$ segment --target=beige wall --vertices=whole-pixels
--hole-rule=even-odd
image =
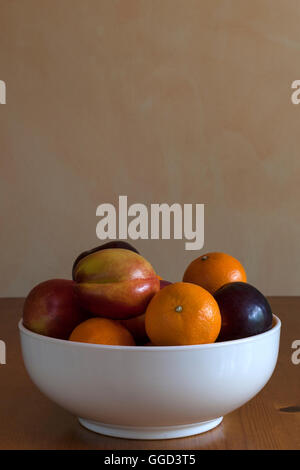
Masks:
[[[7,105],[0,105],[0,144],[1,174],[0,199],[0,245],[1,251],[0,296],[23,296],[36,282],[53,277],[69,277],[73,258],[82,250],[98,244],[96,236],[96,207],[103,202],[116,202],[119,194],[128,195],[129,202],[206,203],[204,252],[213,250],[230,252],[245,264],[250,281],[267,294],[299,294],[300,184],[299,178],[300,108],[291,104],[291,81],[300,78],[300,2],[296,0],[41,0],[0,0],[0,78],[7,84]],[[180,279],[186,265],[196,256],[196,252],[186,252],[182,241],[140,241],[135,244],[165,278],[172,280]]]

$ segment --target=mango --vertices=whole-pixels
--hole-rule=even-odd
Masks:
[[[149,339],[146,332],[145,325],[145,313],[143,313],[143,314],[136,317],[130,318],[126,320],[121,320],[121,323],[130,331],[134,338],[138,345],[139,344],[144,344],[148,340],[149,342]],[[160,290],[167,286],[171,284],[171,282],[161,279],[159,279],[160,283]]]
[[[89,255],[93,253],[101,250],[114,248],[125,249],[130,250],[139,254],[139,253],[132,245],[127,242],[120,240],[113,240],[115,241],[108,242],[106,243],[85,251],[78,255],[73,264],[72,271],[72,277],[74,281],[75,279],[75,270],[76,266],[80,260]]]
[[[160,282],[152,266],[145,258],[131,250],[123,249],[113,248],[94,252],[83,258],[75,265],[74,276],[76,283],[76,291],[80,302],[83,307],[94,315],[119,320],[135,317],[144,313],[148,304],[155,293],[159,291],[160,287]]]

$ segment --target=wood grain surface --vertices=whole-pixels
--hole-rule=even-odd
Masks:
[[[144,441],[110,438],[93,433],[81,427],[74,417],[44,397],[29,379],[22,361],[17,323],[22,314],[23,299],[0,299],[0,339],[5,341],[7,349],[6,365],[0,365],[1,398],[0,403],[0,449],[103,449],[108,450],[147,449],[151,450],[218,449],[300,449],[300,365],[294,365],[291,360],[292,351],[291,346],[294,340],[300,340],[300,297],[272,297],[270,300],[273,310],[282,320],[282,330],[280,352],[277,367],[269,383],[257,396],[244,406],[224,418],[223,423],[213,430],[201,435],[180,439],[160,441]]]

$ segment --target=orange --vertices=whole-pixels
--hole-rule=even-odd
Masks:
[[[221,314],[217,303],[211,294],[204,289],[194,284],[179,282],[167,286],[156,294],[151,300],[146,310],[146,316],[145,321],[147,334],[154,345],[168,346],[175,345],[187,345],[213,343],[217,338],[221,327]]]
[[[135,346],[135,342],[130,332],[122,325],[117,321],[104,318],[91,318],[78,325],[71,334],[69,338],[70,341],[98,344],[131,346]]]
[[[147,340],[147,336],[145,328],[145,314],[142,314],[142,315],[124,320],[120,320],[121,325],[122,324],[130,331],[134,338],[137,343],[143,343]]]
[[[213,252],[201,256],[193,261],[187,268],[183,277],[183,281],[193,283],[199,285],[213,294],[221,287],[226,284],[232,282],[247,282],[247,278],[246,273],[241,263],[235,258],[225,253]]]

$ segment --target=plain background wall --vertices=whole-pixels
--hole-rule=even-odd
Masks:
[[[291,82],[300,78],[299,60],[300,46],[300,2],[295,0],[38,0],[0,0],[0,78],[7,84],[7,104],[0,106],[0,157],[1,161],[0,210],[0,247],[1,251],[0,296],[24,296],[34,284],[51,277],[69,277],[74,257],[83,250],[99,244],[96,234],[96,207],[103,202],[117,203],[118,195],[127,195],[129,203],[205,203],[205,245],[201,253],[214,250],[229,252],[244,263],[250,281],[266,294],[299,295],[300,185],[299,173],[300,108],[291,103]],[[153,264],[159,274],[170,280],[180,280],[187,264],[200,253],[184,251],[184,241],[150,241],[136,241],[136,246]]]

